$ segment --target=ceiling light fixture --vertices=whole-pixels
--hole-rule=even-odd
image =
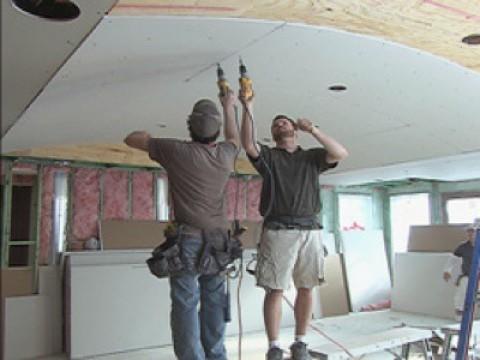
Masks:
[[[11,0],[15,7],[29,14],[50,20],[61,21],[68,21],[77,18],[80,14],[80,10],[77,5],[69,0]]]
[[[462,39],[462,42],[469,45],[480,45],[480,34],[472,34],[467,36]]]
[[[333,85],[328,88],[331,91],[337,92],[346,91],[347,89],[348,88],[344,85],[342,85],[336,84],[338,85]]]

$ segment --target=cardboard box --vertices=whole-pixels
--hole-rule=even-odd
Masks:
[[[245,250],[246,249],[256,249],[261,237],[262,233],[263,221],[258,222],[250,221],[242,221],[240,225],[246,227],[247,230],[241,235],[240,240]]]
[[[165,240],[163,232],[168,223],[166,222],[142,220],[103,220],[100,225],[100,238],[103,250],[134,249],[152,249],[161,243]]]
[[[31,268],[10,268],[6,269],[1,269],[1,291],[2,297],[6,297],[25,296],[33,294],[33,274]]]
[[[452,252],[462,241],[466,240],[466,234],[465,229],[468,224],[454,225],[445,225],[423,225],[411,226],[410,231],[408,245],[408,252]]]

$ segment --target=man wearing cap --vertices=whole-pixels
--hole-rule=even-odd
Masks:
[[[225,276],[217,273],[205,274],[197,267],[206,241],[210,242],[227,241],[229,225],[224,204],[226,185],[230,175],[234,168],[234,162],[239,150],[239,137],[234,117],[235,96],[230,92],[219,98],[223,108],[224,126],[224,141],[216,142],[221,126],[221,115],[213,101],[206,99],[197,101],[187,121],[188,127],[192,141],[185,141],[163,138],[152,138],[147,132],[137,131],[130,134],[123,140],[128,146],[148,152],[150,158],[158,162],[167,172],[175,216],[179,231],[177,241],[184,270],[169,275],[172,306],[170,319],[175,355],[179,360],[227,360],[224,344],[225,323],[224,312],[226,307]]]
[[[294,307],[295,319],[295,338],[290,348],[292,360],[301,360],[310,359],[304,339],[309,321],[312,314],[312,288],[320,284],[323,279],[323,254],[320,227],[317,216],[321,208],[319,188],[319,175],[325,171],[334,167],[349,154],[347,150],[339,143],[314,126],[311,121],[305,119],[293,120],[284,115],[278,115],[272,120],[271,133],[276,146],[272,148],[262,145],[258,149],[253,135],[253,99],[245,99],[240,93],[240,98],[244,106],[241,134],[242,144],[252,164],[263,178],[260,206],[260,213],[264,217],[263,232],[259,246],[258,259],[256,270],[257,285],[266,289],[264,304],[264,321],[269,344],[269,349],[266,356],[267,360],[283,360],[283,352],[279,343],[279,332],[283,291],[289,288],[292,277],[297,293]],[[311,135],[322,146],[306,150],[302,149],[297,143],[298,130]]]
[[[466,240],[460,243],[453,252],[453,256],[448,259],[444,269],[443,278],[447,283],[452,278],[452,274],[458,259],[461,261],[461,268],[460,275],[454,279],[456,287],[454,298],[455,314],[458,320],[460,320],[463,313],[463,309],[464,305],[468,282],[468,277],[470,272],[475,243],[475,228],[472,224],[465,228],[466,234]]]

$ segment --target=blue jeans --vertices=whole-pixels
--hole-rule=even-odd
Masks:
[[[170,276],[170,294],[172,303],[171,316],[170,320],[175,354],[179,360],[227,360],[224,343],[225,323],[224,311],[226,306],[225,276],[216,275],[202,275],[197,272],[194,265],[199,256],[203,246],[201,238],[186,234],[181,236],[179,243],[183,262],[188,265],[186,271]],[[197,308],[200,300],[200,309]]]

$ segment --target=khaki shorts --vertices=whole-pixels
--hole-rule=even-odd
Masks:
[[[297,229],[279,230],[273,230],[264,228],[261,241],[259,245],[258,257],[256,271],[257,285],[266,289],[280,289],[287,290],[290,286],[292,278],[296,288],[312,288],[318,285],[323,281],[324,273],[324,257],[321,234],[321,230],[301,230]]]

